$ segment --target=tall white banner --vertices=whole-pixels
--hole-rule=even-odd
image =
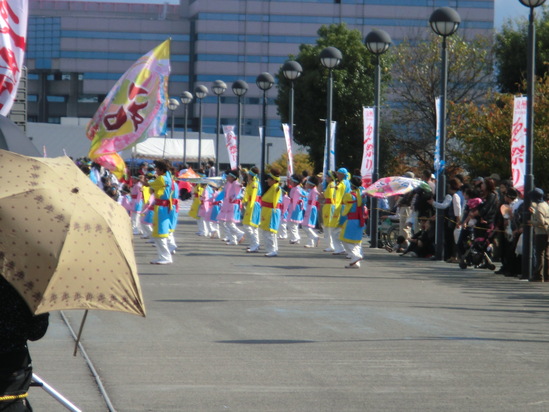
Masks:
[[[226,146],[228,153],[230,165],[231,169],[237,169],[237,156],[238,152],[237,145],[237,137],[234,131],[235,125],[226,125],[228,126],[223,126],[223,130],[225,138]]]
[[[516,96],[514,99],[514,105],[512,131],[511,142],[511,163],[513,182],[514,188],[524,194],[525,161],[526,151],[526,136],[527,106],[527,97],[520,97]]]
[[[331,125],[331,135],[329,141],[330,152],[329,155],[329,170],[335,170],[336,167],[335,162],[335,141],[337,122],[332,120]]]
[[[6,116],[9,114],[15,99],[23,65],[26,46],[27,27],[28,15],[28,0],[0,0],[0,114]]]
[[[291,176],[294,173],[293,164],[292,139],[294,137],[290,135],[290,129],[288,124],[282,124],[282,126],[286,143],[287,149],[288,158],[287,167],[287,176]]]
[[[363,185],[368,186],[372,183],[372,177],[374,169],[374,135],[375,109],[372,107],[363,107],[363,155],[361,168],[361,172],[363,183]]]
[[[440,173],[444,172],[445,167],[444,163],[440,158],[441,133],[440,127],[441,105],[441,98],[437,97],[435,100],[436,124],[436,136],[435,143],[434,164],[435,176],[439,176]]]
[[[328,136],[328,128],[326,122],[325,137],[324,159],[323,166],[323,175],[327,176],[329,170],[335,170],[335,136],[336,122],[332,120],[331,125],[330,136]]]

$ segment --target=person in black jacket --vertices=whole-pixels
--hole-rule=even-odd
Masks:
[[[27,345],[28,340],[34,341],[43,337],[47,330],[49,322],[49,314],[34,316],[23,299],[0,273],[0,412],[20,412],[33,411],[27,399],[28,391],[32,377],[32,367],[31,360]]]

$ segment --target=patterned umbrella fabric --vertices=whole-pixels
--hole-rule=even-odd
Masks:
[[[34,158],[0,150],[0,178],[3,187],[0,196],[0,274],[10,282],[26,301],[33,313],[38,314],[56,310],[79,309],[97,309],[119,311],[145,316],[144,303],[139,282],[132,243],[131,222],[124,208],[111,199],[90,180],[68,157],[52,158]]]
[[[419,187],[420,187],[427,191],[431,191],[430,186],[424,181],[417,179],[399,176],[394,176],[392,177],[385,177],[380,179],[365,189],[365,193],[370,196],[378,198],[382,198],[405,194]]]

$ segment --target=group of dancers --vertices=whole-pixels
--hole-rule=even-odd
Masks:
[[[349,260],[346,268],[359,269],[362,258],[362,239],[367,212],[362,187],[362,180],[360,176],[351,176],[347,169],[343,168],[329,172],[321,182],[315,175],[303,179],[295,174],[288,177],[285,186],[281,186],[280,170],[272,167],[266,175],[264,185],[259,180],[259,169],[255,166],[249,169],[238,169],[230,170],[225,173],[226,181],[222,187],[217,187],[217,183],[208,181],[196,184],[192,193],[192,204],[188,215],[197,220],[198,230],[196,235],[222,239],[228,245],[238,245],[247,240],[249,245],[246,253],[259,253],[261,247],[264,247],[264,257],[274,257],[278,255],[278,240],[287,239],[292,246],[301,244],[300,226],[306,234],[303,246],[307,248],[317,248],[320,241],[319,233],[315,229],[318,219],[322,220],[325,246],[324,251],[337,255],[345,255]]]

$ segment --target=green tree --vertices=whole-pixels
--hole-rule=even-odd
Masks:
[[[406,154],[410,163],[415,165],[417,169],[429,169],[433,168],[436,124],[435,100],[440,94],[441,37],[431,34],[426,40],[417,39],[404,41],[391,51],[393,64],[392,69],[393,81],[391,85],[391,95],[394,100],[394,109],[391,113],[392,132],[387,137],[397,152]],[[447,90],[448,102],[475,101],[483,97],[490,86],[492,71],[491,41],[480,36],[472,40],[465,40],[456,34],[447,39],[448,71],[448,85]],[[447,158],[447,163],[452,160]]]
[[[348,30],[345,24],[320,27],[318,33],[319,37],[315,45],[301,45],[299,53],[295,58],[303,67],[303,75],[295,82],[295,115],[294,138],[297,143],[309,148],[309,153],[317,172],[322,171],[325,141],[325,120],[327,116],[327,88],[328,70],[321,65],[319,55],[324,48],[330,46],[336,47],[342,52],[343,58],[339,66],[333,70],[333,120],[337,121],[336,138],[336,163],[351,168],[360,167],[362,156],[362,106],[373,105],[374,87],[374,67],[372,57],[364,45],[359,30]],[[290,83],[279,70],[278,77],[279,92],[276,100],[279,114],[283,122],[289,122],[289,99]]]
[[[528,33],[528,21],[524,18],[521,18],[507,21],[503,26],[501,31],[496,34],[494,49],[497,72],[497,82],[499,90],[504,93],[520,93],[525,91],[525,83],[527,67]],[[536,28],[536,64],[535,71],[538,76],[544,76],[548,71],[547,63],[549,60],[549,9],[545,7],[542,9],[536,9],[535,30]],[[538,10],[542,11],[540,14]]]

